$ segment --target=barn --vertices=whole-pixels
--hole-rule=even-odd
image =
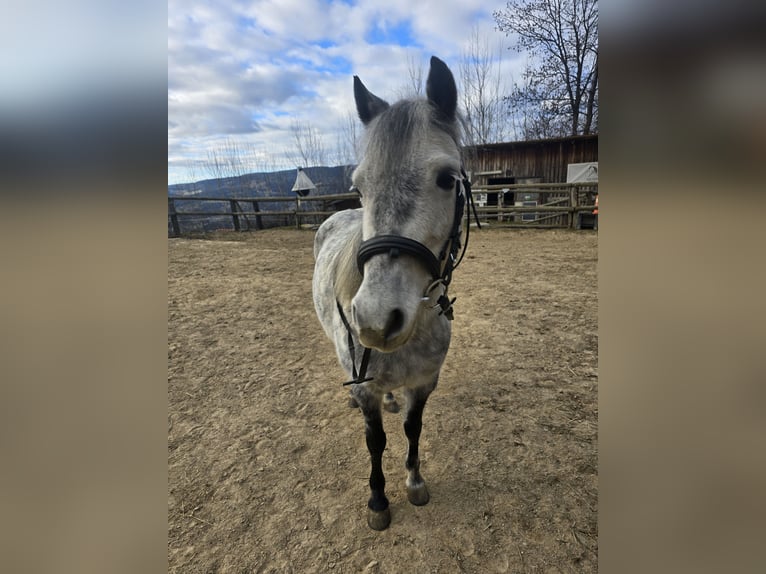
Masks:
[[[572,212],[565,212],[564,207],[588,206],[594,203],[597,191],[598,134],[527,141],[498,143],[469,146],[464,149],[477,201],[485,221],[495,221],[510,225],[542,227],[591,227],[594,221],[587,210],[578,211],[576,220],[572,220]],[[575,165],[581,165],[588,176],[587,182],[593,185],[579,184],[574,188],[571,183],[581,181],[573,175],[584,170],[572,169]],[[531,211],[536,205],[544,209],[539,212]]]

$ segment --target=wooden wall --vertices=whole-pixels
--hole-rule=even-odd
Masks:
[[[598,135],[589,135],[533,141],[490,144],[466,148],[466,168],[473,172],[488,172],[501,170],[506,177],[542,177],[542,182],[551,183],[566,182],[567,164],[598,161]]]

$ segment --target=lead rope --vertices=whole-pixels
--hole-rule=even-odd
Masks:
[[[463,168],[461,168],[462,181],[465,191],[465,195],[470,208],[466,222],[466,234],[465,243],[460,257],[454,265],[452,269],[453,270],[458,267],[464,256],[467,250],[468,246],[470,231],[470,221],[471,209],[473,212],[478,229],[481,229],[481,225],[478,216],[472,192],[472,187],[469,179]],[[460,214],[460,220],[462,221],[463,210],[461,205]],[[459,233],[458,235],[458,249],[459,247]]]
[[[471,184],[465,171],[461,168],[462,181],[456,180],[456,201],[452,232],[439,257],[439,261],[446,259],[444,270],[441,277],[433,282],[425,291],[425,296],[428,297],[430,292],[439,285],[444,285],[444,290],[433,307],[441,307],[439,314],[443,314],[450,320],[454,319],[453,305],[457,298],[448,299],[447,292],[452,279],[452,274],[462,261],[468,247],[470,232],[470,217],[472,209],[478,229],[481,227],[472,193]],[[457,255],[461,248],[460,237],[460,228],[466,202],[470,205],[466,225],[466,236],[459,259]],[[459,187],[462,182],[465,192],[465,197],[461,196]],[[445,252],[449,244],[449,253]]]
[[[350,357],[352,364],[352,371],[353,379],[347,382],[343,383],[343,386],[354,384],[358,384],[373,380],[372,377],[365,377],[368,366],[371,350],[370,348],[363,347],[364,349],[359,372],[357,372],[355,356],[355,347],[353,339],[351,327],[344,313],[340,302],[336,299],[336,304],[342,321],[347,331],[347,339]]]

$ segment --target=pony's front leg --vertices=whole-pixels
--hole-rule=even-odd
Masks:
[[[407,400],[407,410],[404,425],[404,430],[408,440],[408,450],[405,464],[407,472],[407,478],[406,482],[408,501],[414,505],[421,506],[427,504],[430,498],[425,482],[420,473],[419,442],[422,426],[422,414],[427,400],[435,385],[429,387],[414,389],[409,389],[405,392]]]
[[[382,456],[386,446],[386,435],[383,428],[381,413],[380,399],[366,392],[364,397],[357,396],[357,401],[360,405],[365,420],[366,442],[371,460],[371,471],[369,483],[371,492],[371,496],[368,502],[368,524],[370,528],[380,531],[385,529],[389,526],[391,518],[388,500],[385,495],[385,479],[382,467]]]

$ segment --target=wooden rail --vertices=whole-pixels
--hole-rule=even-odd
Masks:
[[[474,184],[473,189],[475,197],[481,194],[495,195],[496,204],[477,207],[479,218],[484,221],[496,220],[501,226],[546,228],[550,227],[579,229],[581,222],[580,214],[593,212],[595,208],[593,201],[598,192],[598,182],[559,183],[535,183],[482,185]],[[531,206],[517,205],[504,205],[505,192],[523,192],[536,194],[543,203]],[[532,219],[517,218],[516,215],[535,214]],[[514,200],[519,201],[518,195]]]
[[[336,212],[329,210],[318,210],[310,211],[300,209],[303,203],[320,201],[325,202],[340,200],[351,200],[360,198],[357,193],[343,193],[313,196],[273,197],[256,197],[222,198],[203,196],[168,197],[168,215],[170,220],[173,236],[181,236],[181,231],[179,217],[188,216],[226,216],[231,217],[235,231],[242,231],[242,218],[256,217],[256,229],[263,229],[262,218],[267,217],[286,217],[294,219],[296,227],[300,227],[302,218],[312,216],[325,218]],[[208,202],[229,203],[229,209],[224,211],[177,211],[176,206],[177,202],[196,202]],[[265,211],[261,210],[259,205],[264,203],[294,203],[294,208],[287,210],[275,210]],[[251,204],[254,211],[246,211],[241,208],[241,204]]]
[[[598,183],[534,183],[526,184],[474,185],[474,194],[497,194],[497,205],[476,206],[476,211],[482,221],[493,220],[504,226],[521,227],[562,227],[579,228],[579,213],[592,213],[595,207],[590,200],[580,204],[579,197],[584,190],[592,196],[598,192]],[[263,217],[285,217],[293,220],[297,228],[305,217],[326,218],[337,211],[331,210],[301,210],[303,203],[359,199],[356,193],[335,194],[299,197],[257,197],[223,198],[199,196],[168,197],[168,215],[173,236],[181,236],[180,219],[187,216],[198,217],[231,217],[235,231],[241,231],[243,221],[250,227],[250,218],[255,218],[255,229],[263,229]],[[541,196],[552,194],[568,194],[563,197],[557,196],[549,198],[544,204],[533,206],[503,205],[504,191],[537,193]],[[216,202],[228,205],[228,209],[209,211],[177,211],[177,205],[184,202]],[[266,203],[292,203],[291,209],[269,210],[265,211],[259,206]],[[537,215],[533,220],[525,220],[514,216],[532,213]],[[252,211],[242,210],[243,205],[252,205]],[[540,221],[550,223],[541,225]],[[550,224],[551,219],[557,223]]]

